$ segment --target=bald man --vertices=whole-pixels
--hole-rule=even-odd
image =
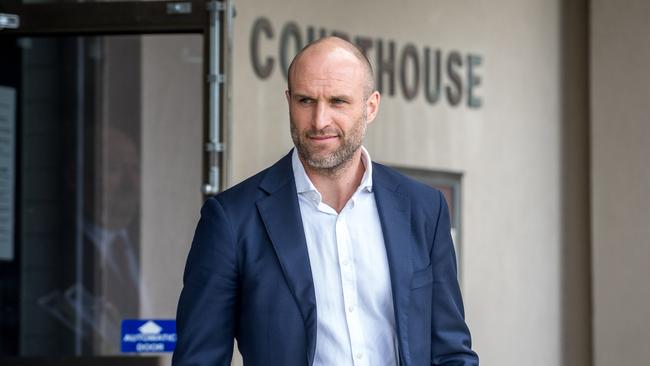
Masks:
[[[333,36],[309,44],[290,63],[287,92],[291,135],[295,148],[276,164],[205,202],[187,261],[177,317],[178,343],[173,359],[173,366],[230,365],[235,337],[246,365],[313,366],[478,365],[465,321],[458,283],[447,207],[441,193],[374,162],[362,144],[367,127],[376,118],[381,98],[375,89],[371,64],[354,45]]]

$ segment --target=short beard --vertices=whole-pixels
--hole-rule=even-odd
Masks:
[[[342,131],[337,131],[341,140],[341,145],[333,152],[324,156],[318,157],[310,150],[306,142],[311,136],[326,135],[329,131],[323,130],[307,130],[302,136],[298,131],[292,118],[290,115],[290,124],[291,136],[295,146],[302,161],[311,168],[327,176],[336,176],[347,166],[356,152],[361,147],[365,134],[367,125],[366,120],[366,108],[364,107],[361,116],[346,136]]]

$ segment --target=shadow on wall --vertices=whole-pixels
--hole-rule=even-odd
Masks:
[[[560,155],[561,219],[561,292],[560,317],[562,366],[592,366],[592,334],[590,222],[590,207],[589,178],[590,174],[589,143],[589,52],[589,3],[585,0],[561,2],[560,8],[561,80],[561,150]]]

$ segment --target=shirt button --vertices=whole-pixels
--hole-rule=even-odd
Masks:
[[[342,262],[344,266],[348,266],[349,265],[349,261],[347,260],[345,260]]]
[[[353,312],[354,310],[354,306],[349,306],[348,309],[349,312]]]
[[[357,353],[356,356],[357,359],[361,359],[362,357],[362,353]]]

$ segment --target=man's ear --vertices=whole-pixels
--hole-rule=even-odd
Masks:
[[[378,91],[375,91],[367,98],[366,103],[367,123],[371,123],[375,118],[378,112],[381,96]]]
[[[285,96],[287,100],[288,104],[290,104],[291,97],[291,93],[289,89],[285,90]]]

